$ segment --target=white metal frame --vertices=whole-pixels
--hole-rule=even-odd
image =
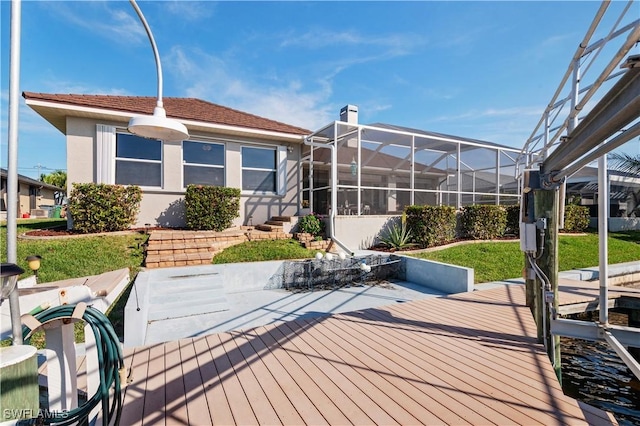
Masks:
[[[559,86],[531,135],[524,145],[517,159],[516,177],[520,178],[526,169],[541,168],[541,175],[549,174],[548,184],[558,184],[598,157],[598,196],[600,200],[609,200],[606,154],[626,142],[640,135],[640,109],[636,106],[640,96],[638,92],[638,69],[627,69],[640,66],[640,58],[627,57],[640,40],[640,21],[637,17],[634,1],[627,1],[604,38],[591,43],[591,38],[599,28],[610,5],[610,1],[603,1],[591,25],[575,53]],[[550,323],[552,334],[591,340],[604,340],[611,346],[635,375],[640,379],[640,365],[623,346],[640,340],[640,329],[613,326],[608,323],[608,266],[607,262],[608,204],[600,202],[598,215],[599,251],[600,314],[598,323],[588,324],[584,322],[553,318]],[[581,88],[581,84],[585,83],[585,76],[607,44],[616,41],[620,43],[613,56],[591,83]],[[593,131],[587,128],[597,119],[602,121],[596,126],[601,133],[606,133],[605,140],[593,141]],[[601,98],[599,103],[590,110],[586,110],[589,101],[595,97]],[[615,82],[611,90],[603,95],[602,86],[608,82]],[[622,123],[618,116],[625,114],[624,129],[612,123]],[[586,111],[584,126],[580,124],[583,118],[578,115]],[[573,156],[569,161],[563,156],[567,151]],[[568,95],[559,100],[561,93],[568,89]],[[563,113],[563,108],[570,103],[570,111]],[[559,124],[555,124],[559,117],[565,117]],[[546,161],[552,156],[553,162]],[[601,143],[597,148],[593,143]],[[577,147],[581,152],[575,153]]]

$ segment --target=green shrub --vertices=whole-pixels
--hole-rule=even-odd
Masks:
[[[412,234],[410,230],[408,229],[406,219],[406,213],[403,213],[400,223],[394,222],[386,226],[385,232],[378,238],[383,245],[395,250],[401,250],[415,246],[416,244],[411,242]]]
[[[188,185],[185,197],[185,218],[187,228],[195,230],[208,230],[221,231],[230,227],[234,219],[239,217],[240,207],[240,189],[235,188],[212,186],[192,185]]]
[[[74,229],[82,233],[108,232],[125,230],[135,223],[139,210],[142,193],[140,187],[133,185],[129,186],[89,183],[74,184],[69,199],[68,210],[73,217]]]
[[[573,204],[565,205],[564,222],[564,232],[583,232],[588,228],[590,220],[590,216],[588,207]]]
[[[318,216],[313,213],[311,213],[300,218],[298,221],[299,232],[306,233],[316,236],[320,234],[323,230],[323,223]]]
[[[413,241],[422,247],[428,247],[449,242],[455,239],[456,219],[455,208],[448,206],[410,206],[406,207],[405,211],[407,219],[407,226],[413,237]]]
[[[520,204],[510,205],[504,206],[506,213],[506,227],[505,234],[511,234],[517,236],[519,235],[520,217]]]
[[[462,236],[474,239],[490,239],[502,236],[505,232],[507,220],[506,210],[502,206],[492,205],[470,205],[462,208],[460,217],[461,227],[461,232]]]

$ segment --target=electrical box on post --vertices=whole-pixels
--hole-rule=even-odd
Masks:
[[[520,248],[522,252],[529,253],[536,253],[537,249],[537,228],[536,223],[530,223],[520,222]]]
[[[540,174],[539,170],[533,170],[530,169],[524,170],[523,177],[522,199],[521,204],[521,221],[525,223],[535,223],[534,195],[534,190],[540,189]]]

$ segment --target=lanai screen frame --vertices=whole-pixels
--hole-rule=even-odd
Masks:
[[[303,199],[309,201],[310,212],[342,215],[347,214],[360,216],[366,214],[398,215],[402,209],[389,210],[389,204],[383,213],[374,212],[363,200],[363,191],[369,190],[408,195],[408,205],[414,205],[418,199],[430,195],[436,202],[417,204],[450,205],[457,209],[470,204],[518,204],[521,196],[519,180],[515,177],[516,159],[522,150],[479,140],[470,139],[382,124],[365,125],[340,121],[334,121],[306,137],[301,162],[309,164],[303,172]],[[363,181],[363,175],[394,176],[404,175],[405,184],[408,176],[408,188],[393,186],[372,186]],[[494,163],[484,167],[472,167],[462,158],[475,152],[494,155]],[[342,191],[355,191],[354,203],[351,209],[342,208],[338,195]],[[425,189],[416,186],[417,180],[438,177],[442,179],[437,188]],[[314,203],[314,194],[325,190],[329,201],[326,212]],[[318,187],[314,172],[328,173],[327,182]],[[489,182],[490,191],[478,190],[476,182]],[[355,163],[355,172],[349,184],[342,183],[352,172]],[[428,156],[436,159],[427,163],[419,160]],[[470,188],[468,176],[472,176]],[[446,169],[437,168],[442,164]]]

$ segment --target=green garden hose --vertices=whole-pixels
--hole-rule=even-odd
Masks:
[[[81,317],[91,328],[95,337],[100,377],[100,385],[95,394],[79,407],[62,413],[52,412],[19,424],[50,424],[63,426],[75,424],[82,425],[88,425],[90,421],[89,416],[92,411],[100,402],[102,406],[103,420],[104,425],[119,424],[122,407],[121,382],[125,379],[120,375],[125,371],[123,357],[119,340],[108,318],[97,309],[87,306]],[[54,320],[60,320],[78,318],[73,316],[76,305],[62,305],[45,310],[33,316],[42,324]],[[23,324],[23,338],[26,343],[37,328],[32,329]],[[110,390],[113,386],[113,395],[110,395]]]

